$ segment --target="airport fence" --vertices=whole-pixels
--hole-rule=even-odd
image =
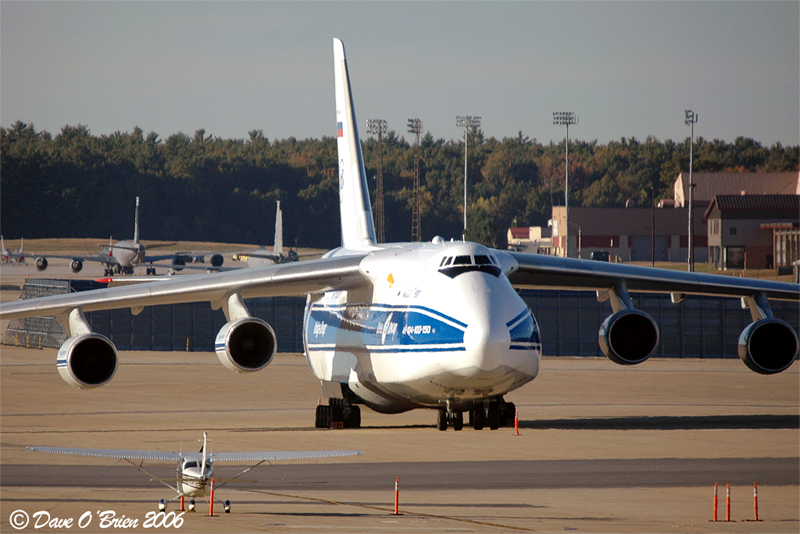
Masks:
[[[738,335],[751,320],[750,312],[741,308],[739,299],[698,296],[688,296],[679,304],[672,304],[668,295],[648,294],[631,294],[634,305],[652,316],[660,328],[661,338],[656,357],[686,358],[738,358]],[[226,321],[222,310],[212,310],[208,302],[149,306],[136,316],[128,309],[88,312],[84,315],[94,331],[111,339],[119,350],[194,351],[210,352],[214,350],[214,338]],[[603,356],[598,344],[598,331],[603,321],[611,312],[610,304],[597,302],[595,292],[556,290],[523,290],[520,294],[532,311],[540,326],[544,356]],[[279,352],[303,352],[302,334],[305,299],[293,297],[244,299],[251,314],[268,322],[275,330]],[[10,345],[57,348],[66,341],[66,332],[54,317],[13,320],[3,337],[3,342]],[[22,299],[101,287],[96,282],[30,279],[23,290]],[[795,302],[771,301],[773,315],[797,327],[800,322],[800,306]]]

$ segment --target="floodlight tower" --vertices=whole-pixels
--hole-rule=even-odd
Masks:
[[[695,186],[693,179],[693,135],[694,125],[698,120],[698,115],[691,110],[685,110],[685,124],[691,126],[690,151],[689,185],[688,202],[688,272],[694,272],[694,249],[693,210],[693,190]]]
[[[413,190],[412,213],[412,242],[418,242],[422,241],[421,228],[421,206],[420,171],[419,142],[419,138],[422,128],[422,121],[417,118],[407,120],[408,132],[415,134],[415,161]]]
[[[382,136],[386,134],[387,128],[387,121],[380,119],[366,119],[366,132],[372,134],[377,134],[378,138],[378,162],[376,184],[375,212],[376,220],[377,240],[379,244],[385,242],[384,223],[384,210],[383,187],[382,164]]]
[[[564,225],[565,233],[565,257],[569,257],[569,221],[568,198],[569,159],[569,126],[578,123],[578,118],[574,112],[553,112],[553,125],[566,125],[566,161],[565,184],[565,210],[566,224]]]
[[[457,116],[456,119],[458,127],[464,127],[465,131],[464,135],[465,147],[464,172],[464,204],[463,208],[464,212],[464,233],[461,237],[466,241],[467,217],[467,186],[468,166],[467,162],[468,150],[468,133],[470,127],[480,127],[481,123],[481,116],[468,116]]]

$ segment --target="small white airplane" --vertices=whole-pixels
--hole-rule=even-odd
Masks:
[[[267,452],[240,452],[236,453],[218,452],[209,452],[207,432],[204,431],[200,453],[101,449],[45,447],[26,447],[32,451],[57,454],[124,459],[152,477],[151,481],[159,482],[177,493],[176,498],[180,497],[182,505],[184,496],[190,498],[190,509],[194,509],[194,499],[211,495],[214,462],[258,462],[229,479],[216,479],[215,482],[221,482],[216,489],[236,479],[264,462],[271,461],[342,457],[361,455],[362,451],[348,450]],[[135,463],[131,460],[148,460],[155,461],[174,460],[178,462],[176,478],[167,480],[176,483],[174,487],[168,484],[166,480],[155,477],[143,469],[141,464]],[[166,502],[162,499],[159,503],[160,510],[166,510]],[[225,501],[225,511],[230,512],[230,501]]]
[[[420,408],[437,410],[439,430],[462,430],[466,411],[474,429],[496,428],[513,420],[514,408],[503,396],[533,380],[538,374],[542,348],[538,323],[516,289],[541,288],[596,291],[598,301],[609,301],[612,311],[597,333],[600,347],[610,360],[623,365],[641,364],[656,352],[661,335],[654,319],[634,306],[628,292],[670,293],[675,304],[689,294],[738,297],[754,319],[739,336],[739,356],[750,369],[765,376],[790,368],[798,353],[798,335],[787,322],[773,317],[768,298],[800,302],[800,285],[795,284],[494,250],[476,243],[434,237],[430,242],[378,244],[376,240],[344,46],[334,38],[334,70],[342,246],[317,259],[165,281],[0,304],[0,320],[56,314],[70,337],[58,351],[57,368],[64,381],[78,388],[92,388],[106,384],[115,374],[119,355],[112,341],[92,331],[82,312],[129,307],[136,314],[148,305],[208,301],[214,309],[222,308],[228,321],[216,335],[216,354],[224,366],[239,373],[265,369],[276,353],[276,337],[271,325],[250,315],[243,298],[275,296],[306,296],[303,338],[306,359],[329,403],[317,406],[316,427],[360,427],[360,404],[382,413],[397,413]]]
[[[220,253],[210,253],[209,267],[189,265],[186,263],[205,263],[205,253],[174,253],[152,256],[146,256],[146,249],[154,247],[143,245],[139,240],[139,197],[136,197],[133,240],[124,240],[109,244],[100,255],[49,255],[48,257],[55,258],[71,259],[70,269],[75,273],[81,272],[85,261],[99,262],[105,265],[105,275],[110,276],[114,274],[132,274],[137,266],[146,265],[146,275],[156,275],[156,268],[152,263],[168,260],[172,262],[171,267],[176,270],[187,268],[210,270],[219,270],[223,264],[224,258]],[[47,257],[39,255],[35,261],[36,270],[43,271],[48,267]]]

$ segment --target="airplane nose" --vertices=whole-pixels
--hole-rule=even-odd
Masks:
[[[509,348],[510,342],[510,333],[503,320],[503,316],[499,310],[495,310],[491,299],[486,298],[482,306],[473,306],[477,313],[468,321],[464,336],[464,343],[467,357],[474,368],[484,371],[494,371],[504,365],[504,357]]]

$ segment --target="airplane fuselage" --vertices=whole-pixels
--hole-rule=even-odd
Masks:
[[[178,468],[178,475],[179,479],[178,488],[178,492],[182,495],[193,498],[205,496],[207,487],[213,475],[213,464],[208,461],[205,465],[205,472],[202,472],[202,462],[194,460],[181,463]]]
[[[309,299],[305,313],[304,345],[309,366],[321,381],[345,384],[371,408],[384,413],[395,413],[421,407],[463,410],[511,391],[534,379],[538,372],[541,350],[538,327],[530,311],[503,274],[509,268],[487,248],[473,243],[435,241],[433,242],[377,247],[362,262],[362,272],[373,282],[370,289],[329,292],[315,300]],[[331,251],[330,256],[347,255],[347,250]]]
[[[114,265],[118,265],[124,268],[132,268],[144,262],[145,258],[144,248],[139,244],[133,241],[119,241],[112,246],[110,250],[109,262],[106,264],[110,267]]]

